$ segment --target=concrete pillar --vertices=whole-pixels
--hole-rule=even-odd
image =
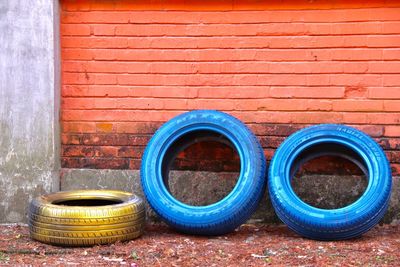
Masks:
[[[13,0],[11,1],[0,1],[0,223],[25,222],[28,202],[34,197],[45,192],[55,191],[59,189],[59,98],[59,57],[59,6],[57,0]]]

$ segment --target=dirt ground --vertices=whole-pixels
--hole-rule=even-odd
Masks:
[[[148,226],[144,235],[138,239],[127,242],[87,248],[65,248],[47,245],[31,240],[27,226],[14,225],[8,226],[2,225],[0,229],[0,266],[30,265],[35,266],[168,266],[264,266],[268,265],[277,266],[400,266],[400,226],[385,225],[376,227],[360,238],[348,241],[332,242],[324,242],[308,240],[298,236],[284,226],[244,225],[229,235],[217,237],[203,237],[182,235],[163,225],[152,225]]]

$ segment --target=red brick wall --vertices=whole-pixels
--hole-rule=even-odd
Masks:
[[[62,166],[66,168],[94,168],[137,169],[145,146],[153,133],[163,122],[182,112],[195,109],[217,109],[231,114],[242,120],[258,135],[268,158],[287,135],[306,125],[320,123],[341,123],[355,126],[373,136],[385,149],[397,175],[400,169],[400,1],[163,1],[89,1],[64,1],[61,6],[62,86]],[[224,147],[216,147],[213,156],[227,161],[212,169],[229,170],[229,162],[233,156]],[[197,147],[193,155],[201,155],[202,147]],[[181,166],[190,167],[190,162],[183,162]]]

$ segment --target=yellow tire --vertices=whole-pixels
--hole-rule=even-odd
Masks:
[[[29,212],[29,227],[31,238],[41,242],[55,245],[68,246],[88,246],[100,244],[108,244],[113,242],[130,240],[139,237],[143,232],[145,221],[145,209],[142,199],[128,192],[109,190],[77,190],[75,191],[67,191],[41,196],[35,199],[30,203]]]

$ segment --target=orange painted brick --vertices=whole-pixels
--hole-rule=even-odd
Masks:
[[[389,137],[400,137],[400,126],[396,125],[387,125],[386,127],[385,125],[384,132],[384,136]]]
[[[351,74],[355,73],[359,74],[360,73],[368,73],[366,72],[373,73],[377,73],[372,71],[371,71],[369,67],[369,62],[346,62],[342,64],[343,68],[343,73],[351,73]],[[381,72],[376,72],[379,73]]]
[[[182,112],[176,111],[155,111],[121,110],[64,110],[62,113],[62,119],[66,121],[83,121],[87,122],[96,121],[129,121],[142,122],[153,121],[155,122],[160,121],[164,121],[164,122],[181,113]]]
[[[399,124],[400,122],[400,117],[397,111],[394,113],[371,113],[367,114],[367,119],[368,117],[367,123],[374,124],[383,124],[381,125],[390,124]]]
[[[197,87],[198,93],[197,98],[203,98],[210,99],[208,98],[225,99],[239,99],[260,98],[264,98],[269,96],[269,87],[263,86],[220,86],[216,87],[208,86]]]
[[[382,59],[385,60],[399,60],[400,56],[400,49],[396,48],[389,48],[391,49],[386,49],[383,51],[383,55]]]
[[[115,122],[116,128],[116,132],[119,133],[140,134],[153,134],[161,125],[161,123],[147,122],[117,122],[116,124]]]
[[[117,157],[118,155],[118,147],[112,146],[95,146],[93,150],[94,154],[95,157],[110,158]]]
[[[65,14],[61,17],[61,23],[81,24],[86,23],[99,24],[122,23],[129,23],[131,16],[131,12],[125,12],[117,11],[119,12],[105,11],[106,12],[98,11],[92,12],[73,12]]]
[[[94,59],[94,56],[95,54],[93,50],[85,49],[63,49],[61,53],[62,59],[65,60],[90,60]]]
[[[61,47],[64,48],[120,48],[128,48],[128,41],[126,38],[110,37],[92,37],[94,36],[87,37],[63,36],[65,37],[61,37]]]
[[[364,132],[373,137],[379,137],[383,136],[384,132],[384,126],[378,125],[349,125],[356,128]]]
[[[109,123],[103,122],[105,123],[96,123],[96,131],[98,132],[105,133],[109,133],[114,131],[114,125],[113,123]]]
[[[400,73],[400,62],[390,62],[385,61],[387,62],[369,62],[368,66],[369,64],[368,72],[373,73]]]
[[[355,85],[353,86],[345,86],[345,96],[346,98],[355,99],[361,99],[366,98],[368,91],[367,87],[366,87],[362,85]]]
[[[292,99],[268,99],[250,100],[244,99],[237,102],[235,109],[238,110],[243,110],[266,111],[320,111],[328,111],[332,109],[331,101],[323,100],[314,100]]]
[[[116,33],[116,26],[114,25],[109,25],[103,24],[101,25],[96,25],[92,26],[92,30],[94,35],[99,36],[114,36]]]
[[[271,97],[278,98],[324,98],[328,99],[339,98],[344,98],[344,91],[345,91],[343,87],[277,87],[273,86],[270,90]]]
[[[399,34],[400,32],[400,22],[396,21],[391,21],[389,22],[382,22],[382,28],[381,32],[385,34]]]
[[[332,24],[331,30],[331,34],[336,35],[343,35],[368,34],[372,34],[381,33],[382,31],[382,25],[381,23],[366,21],[368,22],[356,22],[338,23]]]
[[[146,109],[153,110],[167,109],[164,104],[164,100],[151,98],[119,98],[116,103],[119,109],[141,109],[148,110]],[[178,100],[175,101],[178,102]]]
[[[383,101],[375,100],[334,100],[332,104],[332,107],[334,111],[362,111],[369,112],[378,111],[383,111]]]
[[[368,89],[368,97],[374,99],[400,99],[400,87],[372,87]]]
[[[78,85],[84,85],[97,84],[104,85],[117,84],[117,76],[112,74],[102,74],[74,73],[70,73],[64,72],[62,77],[64,84],[73,85],[77,84]]]
[[[74,25],[68,24],[62,24],[61,27],[61,32],[63,36],[88,36],[91,34],[91,30],[89,25],[81,24]]]
[[[383,58],[383,49],[376,49],[378,48],[370,49],[359,48],[356,48],[352,49],[335,49],[331,51],[330,52],[331,58],[329,59],[336,60],[359,61],[364,60],[364,61],[375,60],[382,60]]]
[[[347,74],[336,74],[338,75],[334,75],[330,76],[330,84],[336,86],[368,86],[381,86],[382,84],[382,79],[383,81],[382,75],[374,74],[355,75]]]
[[[235,104],[237,103],[233,100],[227,100],[227,99],[222,101],[219,99],[194,99],[196,100],[192,100],[188,101],[188,105],[187,108],[188,110],[209,109],[213,109],[226,111],[230,111],[235,109]]]
[[[395,74],[387,74],[383,76],[383,86],[395,86],[399,87],[400,85],[400,71],[399,69],[399,73]]]
[[[369,122],[369,118],[368,115],[370,114],[363,112],[340,112],[339,114],[343,115],[342,116],[341,121],[337,123],[352,124],[369,124],[367,123],[374,124],[378,124],[375,122],[376,123]]]
[[[383,101],[384,103],[384,110],[387,111],[391,112],[395,111],[399,112],[400,110],[400,100],[385,100]]]
[[[62,131],[62,132],[67,133],[95,133],[96,131],[96,126],[94,122],[69,122],[63,121],[61,125]]]

